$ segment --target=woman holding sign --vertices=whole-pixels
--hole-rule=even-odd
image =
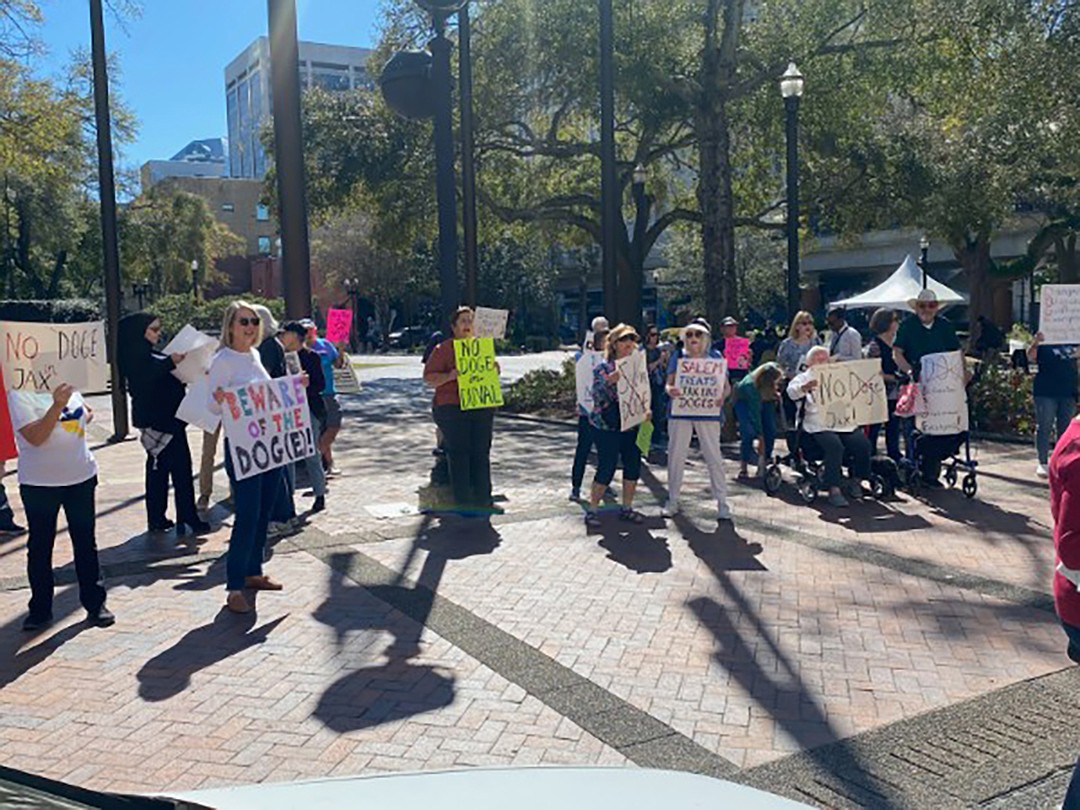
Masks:
[[[141,430],[141,442],[147,454],[145,484],[148,530],[152,532],[166,531],[175,525],[166,516],[169,481],[171,476],[174,492],[177,534],[183,534],[188,526],[196,534],[209,532],[212,526],[200,518],[196,509],[191,456],[186,434],[186,423],[176,418],[176,413],[185,395],[185,386],[172,372],[184,358],[183,354],[168,356],[154,350],[162,330],[160,318],[150,313],[138,312],[127,315],[120,321],[118,336],[118,361],[120,372],[126,379],[132,400],[133,425]]]
[[[226,566],[227,608],[234,613],[249,613],[253,609],[244,594],[244,588],[255,590],[281,590],[283,586],[262,574],[263,552],[267,536],[267,530],[281,475],[280,469],[275,468],[238,480],[236,476],[229,441],[225,441],[225,467],[234,491],[235,518],[230,539]],[[221,414],[227,390],[251,383],[271,380],[270,376],[262,364],[257,348],[262,339],[262,323],[251,305],[239,300],[231,303],[225,310],[221,333],[222,347],[215,356],[209,372],[210,401],[208,405],[211,412]]]
[[[728,388],[726,362],[710,355],[711,334],[702,320],[684,328],[682,335],[684,348],[672,358],[667,370],[667,392],[669,399],[669,443],[668,480],[669,498],[665,513],[672,516],[679,511],[679,500],[684,470],[692,437],[695,431],[708,469],[712,490],[718,505],[717,521],[730,521],[733,513],[727,503],[726,481],[720,444],[721,415]]]
[[[829,350],[823,346],[811,348],[806,357],[807,369],[795,377],[788,385],[788,394],[794,401],[805,400],[801,430],[817,445],[824,457],[824,483],[829,489],[828,501],[831,506],[844,507],[849,505],[841,490],[844,457],[850,458],[852,477],[856,483],[869,479],[871,471],[871,450],[869,441],[861,428],[854,428],[848,431],[828,430],[822,417],[821,410],[813,391],[818,387],[818,380],[813,371],[814,367],[830,362]]]
[[[443,435],[454,499],[458,508],[501,512],[493,503],[492,492],[490,455],[493,433],[494,407],[463,408],[458,380],[459,375],[454,342],[473,338],[473,310],[462,305],[451,317],[452,338],[441,343],[433,350],[425,365],[423,379],[427,385],[435,390],[433,412],[435,421]]]
[[[585,518],[586,525],[591,528],[599,527],[601,523],[597,510],[602,497],[613,479],[620,456],[623,464],[622,505],[619,516],[621,520],[641,525],[644,519],[641,514],[633,510],[633,501],[641,468],[641,450],[637,444],[638,426],[622,431],[618,384],[621,375],[616,363],[637,351],[640,338],[632,326],[620,323],[608,333],[605,362],[600,363],[594,371],[593,408],[590,421],[595,432],[598,457],[597,469],[590,494],[590,502]]]

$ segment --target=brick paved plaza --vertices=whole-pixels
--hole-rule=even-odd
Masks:
[[[650,519],[629,530],[616,522],[587,535],[579,507],[567,500],[574,433],[565,426],[502,417],[496,423],[493,478],[507,513],[490,521],[429,519],[417,507],[439,500],[428,484],[433,436],[426,395],[414,373],[391,379],[369,368],[364,393],[344,398],[347,420],[335,456],[345,475],[332,483],[326,512],[276,546],[267,570],[287,586],[282,593],[260,594],[256,614],[243,617],[223,612],[223,555],[231,517],[220,503],[212,515],[223,527],[199,543],[143,534],[142,451],[136,440],[100,448],[99,538],[116,626],[88,628],[76,601],[67,538],[58,541],[59,622],[43,636],[19,632],[27,598],[23,538],[0,543],[0,763],[86,786],[115,791],[160,792],[309,777],[468,766],[559,764],[671,767],[743,781],[816,805],[893,807],[1032,806],[1031,785],[1061,784],[1080,742],[1072,722],[1080,701],[1049,595],[1053,550],[1045,484],[1033,478],[1033,451],[1020,445],[979,444],[980,491],[972,502],[955,490],[838,510],[801,504],[789,483],[776,498],[734,480],[735,464],[728,460],[735,527],[714,524],[703,464],[692,455],[683,516],[667,523],[658,516],[666,475],[661,463],[648,467],[639,503]],[[20,515],[13,473],[6,486]],[[214,498],[228,494],[221,470]]]

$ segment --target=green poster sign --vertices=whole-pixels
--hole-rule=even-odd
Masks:
[[[458,371],[458,382],[461,410],[470,410],[501,407],[504,403],[495,357],[494,338],[479,338],[455,339],[454,343],[456,367]]]

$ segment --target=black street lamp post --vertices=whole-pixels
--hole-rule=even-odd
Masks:
[[[922,288],[927,290],[928,282],[928,251],[930,246],[930,242],[927,236],[923,235],[920,240],[920,253],[919,266],[922,272]]]
[[[798,110],[804,87],[804,78],[792,61],[781,78],[780,87],[786,110],[786,142],[787,152],[786,185],[787,211],[786,215],[787,253],[786,297],[789,321],[800,308],[799,224],[800,215],[799,204],[798,131]]]
[[[633,225],[633,236],[630,247],[630,261],[626,263],[625,271],[618,283],[619,320],[643,329],[643,303],[644,265],[647,257],[644,245],[653,200],[646,192],[647,169],[639,163],[633,170],[632,179],[632,194],[635,206],[635,215]]]
[[[114,434],[112,441],[124,440],[128,431],[128,405],[124,384],[117,361],[121,290],[111,126],[102,0],[90,0],[93,79],[99,175],[99,193],[103,247],[107,319],[107,342],[108,356],[111,362],[111,392]]]
[[[192,289],[193,299],[197,301],[199,296],[198,281],[198,273],[199,263],[197,259],[193,259],[190,265],[191,269]]]
[[[350,299],[352,316],[352,338],[350,347],[353,351],[357,351],[360,339],[359,326],[359,308],[360,284],[357,279],[352,278],[344,280],[344,287]]]

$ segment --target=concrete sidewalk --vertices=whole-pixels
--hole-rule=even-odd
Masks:
[[[107,631],[84,627],[70,584],[62,587],[57,606],[64,618],[46,635],[29,639],[18,631],[26,600],[22,540],[0,545],[0,714],[0,763],[98,788],[160,792],[256,781],[422,768],[557,763],[671,767],[739,779],[822,806],[959,807],[1006,797],[1022,785],[1057,779],[1075,759],[1074,723],[1077,682],[1048,596],[1053,555],[1045,485],[1033,478],[1033,452],[1019,446],[979,445],[980,492],[972,502],[953,490],[842,509],[803,506],[788,483],[777,498],[731,480],[735,526],[716,527],[703,462],[693,457],[685,489],[686,515],[667,522],[658,516],[667,474],[660,465],[647,468],[639,504],[650,517],[640,528],[612,521],[588,535],[578,506],[567,500],[574,433],[559,426],[499,419],[493,453],[495,485],[507,513],[492,520],[432,520],[418,511],[441,496],[428,483],[433,435],[427,396],[416,379],[367,379],[363,394],[345,398],[346,424],[335,456],[345,475],[331,482],[328,506],[304,531],[278,544],[267,569],[287,585],[283,594],[260,594],[256,617],[221,613],[229,513],[216,507],[221,529],[198,545],[143,533],[142,452],[136,441],[100,447],[100,544],[118,624]],[[70,560],[62,539],[56,562]]]

